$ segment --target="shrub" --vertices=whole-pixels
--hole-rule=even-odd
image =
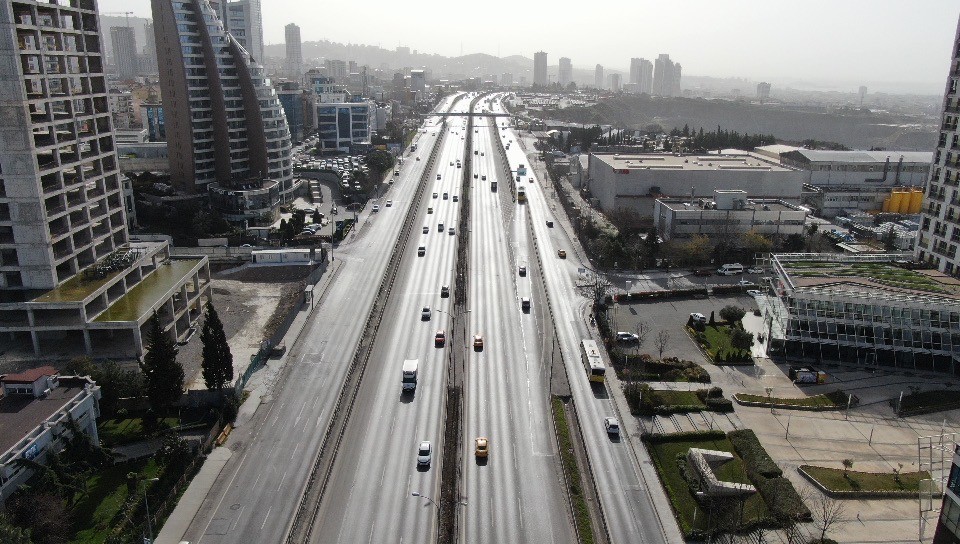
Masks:
[[[722,398],[716,398],[710,397],[705,402],[707,409],[711,411],[725,413],[734,412],[734,407],[732,402],[730,399]]]
[[[752,480],[773,514],[777,519],[801,521],[808,521],[812,518],[811,513],[790,481],[783,477],[769,478],[760,477],[755,480]]]
[[[783,475],[782,471],[770,457],[760,443],[754,432],[750,429],[742,429],[727,434],[737,453],[744,461],[748,476],[753,472],[767,478],[777,478]]]

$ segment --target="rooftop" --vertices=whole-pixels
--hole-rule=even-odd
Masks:
[[[162,299],[202,262],[202,259],[170,259],[126,293],[96,318],[94,322],[127,322],[138,321],[153,309],[154,305]]]
[[[775,255],[796,289],[807,291],[828,291],[840,294],[860,294],[870,298],[893,297],[917,300],[921,297],[934,297],[940,304],[960,305],[960,280],[933,269],[910,270],[896,264],[897,254],[887,254],[852,256],[827,254]]]
[[[889,159],[892,163],[896,163],[902,158],[904,163],[919,163],[930,164],[933,159],[933,152],[903,151],[870,151],[854,150],[848,151],[812,150],[801,148],[789,153],[791,155],[799,155],[810,162],[851,163],[882,163]]]
[[[714,203],[712,199],[704,198],[697,198],[691,201],[689,197],[670,197],[657,199],[669,209],[673,211],[716,211],[720,212],[735,211],[772,211],[776,212],[785,211],[805,211],[798,206],[792,205],[781,200],[771,199],[748,199],[744,208],[738,210],[734,209],[717,209],[712,206]]]
[[[30,395],[17,395],[0,397],[0,454],[3,454],[50,417],[60,411],[71,399],[84,390],[85,379],[79,378],[61,378],[59,387],[53,388],[45,397],[35,398]]]
[[[682,155],[651,153],[625,154],[592,154],[596,159],[615,169],[652,170],[714,171],[771,171],[788,172],[793,170],[767,158],[743,152],[738,154],[706,155]]]
[[[26,383],[31,384],[43,376],[50,376],[58,374],[59,371],[55,368],[51,366],[43,366],[26,370],[20,373],[8,374],[4,374],[0,375],[0,381],[7,383]]]
[[[98,278],[89,277],[82,271],[54,289],[44,292],[30,301],[37,303],[49,303],[82,302],[117,276],[127,271],[130,267],[111,271],[102,277]],[[141,256],[150,254],[152,249],[157,249],[165,244],[154,242],[132,242],[126,245],[126,249],[140,253]],[[91,266],[84,270],[91,270],[95,266]]]

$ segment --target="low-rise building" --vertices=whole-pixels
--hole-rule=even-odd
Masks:
[[[773,296],[766,317],[770,340],[766,346],[781,348],[789,359],[818,362],[833,361],[860,367],[893,368],[939,372],[960,377],[960,280],[933,269],[913,270],[904,263],[910,255],[902,252],[870,255],[806,254],[773,254],[768,265]]]
[[[212,184],[209,189],[210,207],[221,214],[224,219],[232,223],[240,224],[245,228],[258,225],[273,223],[279,216],[279,207],[281,198],[280,181],[265,179],[251,179],[240,183],[232,183],[228,185]],[[303,183],[299,179],[296,183]]]
[[[337,151],[352,152],[359,147],[370,146],[375,121],[376,105],[372,100],[359,102],[317,103],[317,117],[318,147],[324,151]]]
[[[663,240],[688,239],[696,235],[703,235],[713,239],[746,233],[752,231],[770,237],[784,237],[794,234],[802,234],[808,212],[805,208],[776,199],[748,199],[746,191],[734,190],[715,190],[713,199],[667,198],[656,199],[653,218],[658,231]]]
[[[597,199],[603,212],[627,210],[651,222],[656,199],[666,197],[698,198],[712,195],[717,190],[744,190],[754,198],[766,200],[782,200],[792,203],[799,203],[804,179],[804,172],[780,164],[761,155],[741,152],[717,155],[694,155],[659,153],[591,153],[589,160],[588,189],[592,197]]]
[[[98,444],[97,419],[99,415],[100,387],[88,377],[60,376],[56,368],[44,366],[19,373],[0,375],[2,390],[0,394],[0,504],[4,501],[35,473],[29,466],[18,461],[22,459],[41,464],[45,463],[50,452],[60,452],[74,429],[80,429],[93,443]]]

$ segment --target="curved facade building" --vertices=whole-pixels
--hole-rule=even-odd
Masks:
[[[282,201],[291,200],[300,186],[293,184],[290,132],[277,94],[263,68],[244,48],[222,23],[225,3],[208,0],[152,0],[172,181],[175,186],[189,193],[205,193],[212,184],[224,189],[247,186],[254,180],[268,180],[279,183]]]

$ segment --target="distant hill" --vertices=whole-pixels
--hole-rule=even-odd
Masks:
[[[873,146],[888,149],[930,151],[936,146],[938,134],[935,122],[914,117],[858,111],[822,113],[787,110],[743,102],[680,98],[656,98],[643,95],[625,95],[602,101],[593,106],[569,108],[552,112],[550,118],[577,123],[610,125],[640,129],[650,124],[659,124],[666,130],[687,125],[694,129],[714,130],[718,125],[723,129],[754,134],[771,134],[782,140],[797,141],[808,139],[837,142],[855,149],[868,149]]]

